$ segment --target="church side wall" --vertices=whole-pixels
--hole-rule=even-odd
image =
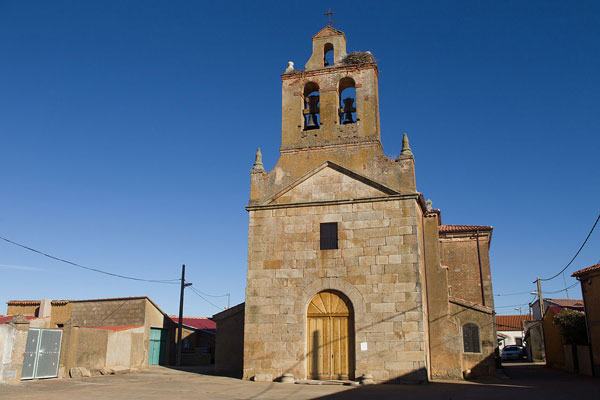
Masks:
[[[451,296],[489,307],[494,307],[489,254],[489,237],[486,233],[480,232],[479,245],[479,255],[481,259],[481,274],[477,249],[477,241],[474,233],[452,235],[446,234],[440,238],[441,261],[443,265],[448,266],[448,283],[451,288]]]
[[[422,294],[418,255],[417,202],[413,199],[395,199],[388,201],[362,201],[351,204],[318,205],[302,207],[281,205],[277,208],[250,211],[248,274],[246,294],[244,345],[244,378],[249,379],[258,374],[270,374],[274,379],[285,373],[291,373],[297,378],[306,378],[307,319],[306,313],[309,302],[319,292],[328,289],[339,290],[351,300],[354,311],[355,377],[369,373],[378,381],[402,379],[426,380],[426,352]],[[321,222],[338,222],[338,250],[319,250],[319,230]],[[366,350],[361,350],[361,343],[366,343]]]
[[[494,321],[495,317],[491,312],[489,313],[462,306],[451,302],[450,307],[450,314],[456,321],[459,326],[459,337],[463,337],[462,329],[465,324],[470,323],[477,325],[479,329],[480,351],[475,353],[468,353],[464,351],[464,343],[460,339],[461,361],[461,367],[462,371],[471,371],[470,377],[494,376],[496,368],[495,359],[495,350],[497,346],[497,336]]]

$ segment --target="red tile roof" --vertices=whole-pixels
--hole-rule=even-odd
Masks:
[[[15,317],[15,315],[4,315],[0,316],[0,324],[4,324],[11,320],[11,319]],[[29,320],[36,319],[36,317],[32,316],[24,316],[25,318]]]
[[[544,300],[548,301],[547,302],[560,307],[564,307],[568,308],[579,309],[583,310],[584,309],[584,305],[583,300],[573,299],[556,299],[548,298]]]
[[[36,305],[40,305],[40,300],[9,300],[6,305],[21,305],[25,306]],[[51,304],[54,305],[63,305],[68,303],[72,300],[51,300]]]
[[[98,329],[115,331],[119,331],[136,328],[145,326],[143,325],[135,325],[133,326],[90,326],[82,327],[80,328]]]
[[[492,231],[494,227],[490,226],[467,225],[439,225],[439,232],[474,232],[478,230],[481,231]]]
[[[529,321],[533,319],[528,315],[496,315],[496,325],[497,331],[521,331],[523,328],[523,321]]]
[[[577,271],[572,274],[573,277],[577,277],[594,271],[600,271],[600,263],[583,269]]]
[[[183,317],[183,325],[189,327],[196,329],[205,330],[216,330],[216,323],[213,321],[205,317]],[[176,316],[169,316],[175,323],[179,323],[179,318]]]
[[[566,308],[558,306],[551,306],[547,309],[550,310],[555,314],[559,314],[566,309]]]

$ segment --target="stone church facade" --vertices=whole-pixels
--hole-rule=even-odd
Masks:
[[[346,39],[343,32],[327,26],[313,37],[313,52],[303,71],[289,67],[282,76],[282,139],[279,160],[271,172],[265,172],[259,149],[251,175],[251,195],[248,207],[249,217],[248,268],[245,309],[243,364],[243,378],[276,379],[287,373],[298,379],[372,379],[378,382],[405,380],[422,381],[437,377],[461,379],[464,375],[493,375],[496,343],[489,252],[492,228],[487,226],[442,225],[440,210],[432,210],[416,187],[414,156],[405,135],[398,159],[389,159],[383,153],[379,129],[378,68],[370,52],[346,54]]]

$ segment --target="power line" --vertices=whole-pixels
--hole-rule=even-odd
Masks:
[[[213,295],[205,293],[197,289],[196,289],[201,295],[209,297],[216,297],[214,298],[226,297],[230,295],[229,293],[221,295]]]
[[[502,306],[498,306],[494,308],[505,308],[521,306],[527,305],[530,303],[523,303],[519,304],[510,305]]]
[[[554,279],[567,269],[575,259],[583,248],[594,230],[597,224],[600,219],[600,214],[599,214],[595,222],[583,243],[582,244],[579,249],[567,265],[560,271],[556,274],[549,278],[539,279],[542,281],[546,281]]]
[[[190,289],[197,295],[205,301],[211,305],[221,310],[225,310],[225,308],[219,306],[213,303],[209,300],[204,297],[199,291],[194,288],[195,287],[190,286],[189,289]]]
[[[505,294],[496,294],[496,296],[510,296],[519,295],[528,294],[532,291],[528,291],[526,292],[511,293]]]
[[[578,282],[577,282],[572,285],[566,288],[561,290],[548,292],[544,291],[541,293],[546,294],[553,294],[562,292],[572,288],[578,285],[580,283]]]
[[[105,271],[95,268],[89,267],[64,259],[48,254],[30,247],[13,241],[3,237],[0,237],[3,240],[9,243],[36,253],[55,260],[72,265],[73,266],[91,271],[119,278],[137,281],[150,282],[154,283],[175,284],[179,283],[175,281],[180,281],[180,279],[175,279],[155,280],[138,278],[109,272]]]

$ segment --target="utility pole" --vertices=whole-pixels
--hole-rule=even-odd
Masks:
[[[540,314],[540,319],[542,319],[543,321],[544,315],[544,308],[542,291],[541,286],[541,282],[539,277],[538,276],[536,280],[537,282],[537,291],[539,304]]]
[[[177,350],[176,359],[176,365],[179,366],[181,365],[182,343],[183,314],[184,296],[184,291],[185,287],[192,286],[192,283],[185,283],[185,265],[182,265],[182,272],[180,294],[179,319],[178,324]]]

